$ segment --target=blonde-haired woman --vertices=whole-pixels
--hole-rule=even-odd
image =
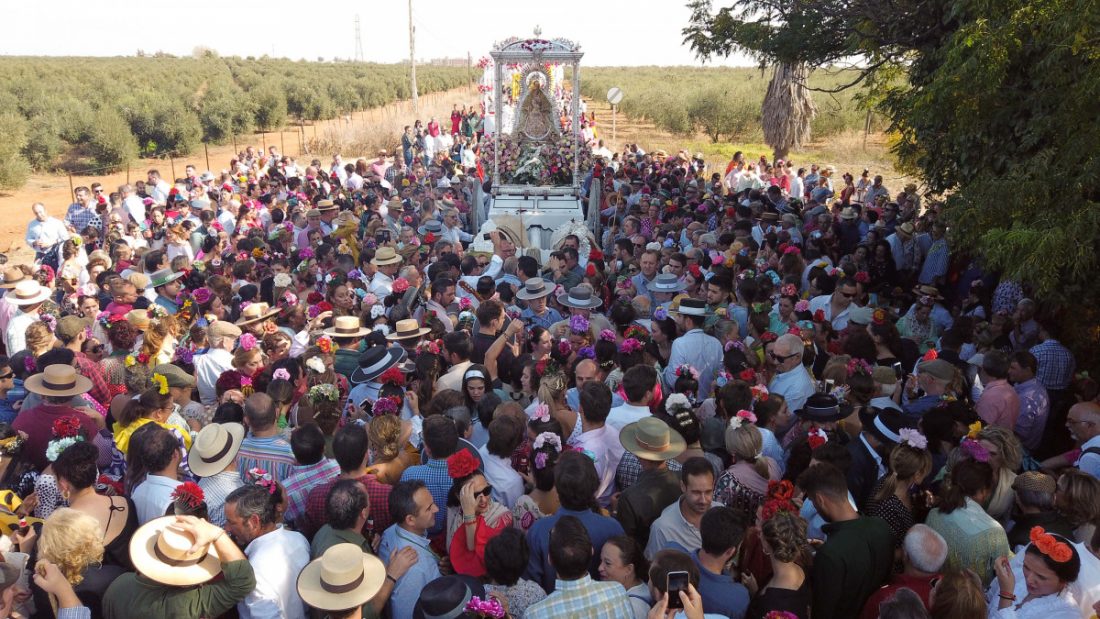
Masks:
[[[901,548],[905,535],[913,525],[922,520],[927,508],[913,492],[931,471],[932,457],[927,448],[927,440],[914,430],[906,430],[901,443],[890,452],[889,462],[890,473],[883,478],[871,496],[865,508],[867,515],[881,518],[889,525],[894,535],[896,548]]]
[[[371,463],[367,472],[375,475],[379,482],[392,485],[399,481],[404,470],[413,464],[418,464],[418,454],[409,441],[412,431],[411,425],[402,421],[395,415],[380,415],[371,420],[367,428]]]
[[[730,421],[725,431],[725,447],[733,459],[733,464],[726,469],[715,483],[714,500],[727,506],[743,510],[747,513],[754,514],[765,498],[769,481],[780,479],[781,475],[778,465],[770,458],[763,455],[763,436],[755,425],[755,415],[748,411],[739,411]]]
[[[59,508],[45,521],[37,545],[37,558],[56,564],[66,579],[73,587],[82,604],[90,609],[92,618],[102,616],[102,599],[110,584],[127,570],[119,566],[102,563],[104,552],[101,529],[97,520],[91,516],[71,508]],[[37,586],[32,584],[32,594],[39,612],[44,614],[51,604],[48,594]]]
[[[140,353],[145,355],[149,361],[148,365],[152,367],[159,364],[166,364],[172,362],[178,342],[177,322],[175,318],[167,314],[166,310],[155,305],[150,311],[156,313],[156,318],[150,321],[148,329],[144,333]]]
[[[989,464],[993,467],[994,479],[994,487],[985,509],[989,515],[1003,524],[1009,520],[1015,503],[1015,493],[1012,487],[1023,459],[1023,449],[1019,440],[1011,430],[998,426],[987,426],[978,433],[978,441],[989,454]]]
[[[537,401],[533,402],[526,410],[529,417],[548,421],[547,415],[558,421],[563,429],[569,430],[567,444],[572,447],[579,445],[579,437],[582,432],[580,415],[569,407],[566,400],[566,394],[568,387],[568,380],[564,371],[554,360],[537,362],[533,371],[539,374],[539,384],[537,392]]]
[[[35,359],[42,354],[53,348],[56,340],[54,335],[45,321],[37,321],[30,324],[27,329],[25,339],[27,350],[30,356]]]

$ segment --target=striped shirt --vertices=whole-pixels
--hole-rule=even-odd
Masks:
[[[211,476],[200,479],[198,483],[204,494],[204,499],[207,505],[210,522],[223,528],[226,523],[224,507],[226,497],[239,487],[243,486],[242,480],[236,472],[230,470],[221,472]]]
[[[426,464],[409,467],[402,473],[401,481],[418,480],[423,481],[430,492],[436,505],[441,507],[436,515],[436,525],[428,530],[429,537],[444,531],[446,520],[446,512],[447,498],[453,482],[448,473],[447,463],[445,459],[431,459]]]
[[[935,283],[937,279],[943,277],[947,273],[949,258],[949,254],[946,239],[942,239],[934,240],[927,253],[918,279],[919,283],[924,284],[931,285]]]
[[[288,506],[284,518],[289,522],[293,522],[305,513],[306,498],[313,487],[331,480],[339,475],[339,466],[333,459],[325,458],[313,465],[295,466],[292,473],[284,480],[283,485],[288,501]]]
[[[247,471],[253,468],[260,468],[271,474],[273,479],[281,483],[290,475],[292,467],[296,464],[290,444],[284,439],[278,436],[262,437],[257,437],[250,434],[242,442],[238,455],[238,465],[241,478],[246,479]]]

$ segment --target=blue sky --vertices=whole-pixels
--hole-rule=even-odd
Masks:
[[[402,0],[315,4],[277,0],[235,2],[200,0],[181,2],[118,0],[49,0],[39,3],[3,2],[0,13],[11,26],[0,41],[0,55],[82,55],[101,56],[134,55],[138,49],[188,55],[197,46],[211,47],[223,55],[256,56],[265,54],[295,59],[350,58],[354,53],[354,15],[360,16],[364,54],[367,61],[396,62],[408,58],[408,3]],[[690,50],[681,43],[680,31],[690,15],[683,0],[606,0],[602,2],[563,0],[552,2],[481,0],[474,2],[414,0],[414,20],[417,30],[417,58],[465,57],[468,51],[475,59],[487,53],[494,41],[513,36],[530,36],[537,23],[545,37],[564,37],[579,42],[586,53],[585,66],[652,65],[700,65]],[[720,66],[752,66],[751,61],[742,56],[708,62]]]

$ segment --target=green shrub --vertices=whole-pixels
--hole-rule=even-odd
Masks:
[[[56,124],[56,120],[47,116],[38,116],[30,120],[30,125],[27,135],[27,142],[22,152],[31,167],[36,170],[43,171],[52,171],[58,159],[64,150],[65,145],[60,136]]]
[[[86,146],[88,153],[92,158],[97,166],[109,166],[115,169],[123,167],[137,156],[138,148],[134,137],[127,122],[116,112],[104,109],[95,113],[94,120]]]
[[[26,145],[28,137],[27,123],[23,117],[13,112],[0,113],[0,189],[17,189],[23,185],[30,173],[30,167],[22,152]]]
[[[202,128],[204,142],[223,143],[235,136],[250,133],[254,120],[253,101],[237,88],[217,87],[208,91],[201,101],[199,108],[199,118]]]
[[[271,85],[264,85],[251,92],[256,127],[261,130],[270,131],[277,129],[285,124],[287,116],[287,99],[283,91]]]

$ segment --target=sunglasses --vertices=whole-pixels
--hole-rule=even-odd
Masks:
[[[493,489],[492,485],[487,485],[480,491],[473,493],[473,497],[476,499],[482,496],[488,498],[491,494]]]
[[[14,372],[9,372],[0,376],[0,380],[5,380],[13,378],[15,376]]]
[[[782,363],[789,359],[793,358],[798,356],[798,353],[782,356],[777,355],[773,352],[771,352],[767,355],[777,363]]]

